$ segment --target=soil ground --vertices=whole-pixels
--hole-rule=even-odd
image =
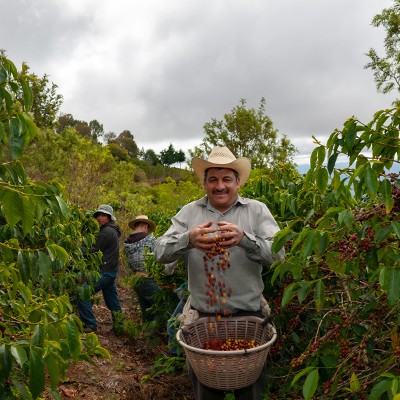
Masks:
[[[97,294],[101,300],[98,304],[93,307],[98,323],[97,335],[101,344],[111,354],[111,361],[103,358],[95,358],[92,364],[85,362],[76,363],[71,366],[64,381],[59,388],[59,392],[63,400],[71,399],[96,400],[194,400],[191,383],[186,370],[142,380],[143,376],[148,376],[156,358],[160,355],[169,356],[166,340],[153,346],[141,335],[134,337],[124,334],[117,337],[112,330],[111,314],[105,305],[101,295]],[[125,316],[136,322],[140,321],[140,313],[136,298],[130,288],[118,287],[118,292]]]

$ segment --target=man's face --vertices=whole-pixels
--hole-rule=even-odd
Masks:
[[[101,212],[97,214],[96,219],[98,222],[100,226],[104,225],[109,222],[110,218],[110,216],[108,214],[102,213]]]
[[[204,188],[206,192],[211,205],[221,212],[225,211],[231,207],[237,199],[240,183],[233,170],[229,169],[210,168],[208,169],[204,184]]]

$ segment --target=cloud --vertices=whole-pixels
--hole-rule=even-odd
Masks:
[[[372,17],[391,5],[391,0],[304,0],[298,1],[248,0],[190,0],[151,0],[140,2],[129,0],[100,1],[88,0],[41,0],[35,1],[15,0],[2,5],[3,15],[0,36],[4,39],[1,45],[14,63],[25,61],[37,75],[48,74],[64,98],[62,112],[73,114],[75,118],[87,121],[95,119],[104,125],[105,131],[119,133],[126,129],[131,131],[139,147],[151,148],[158,152],[172,143],[176,149],[186,150],[200,143],[203,137],[203,125],[213,118],[221,119],[245,98],[249,107],[258,108],[261,98],[266,98],[266,110],[279,132],[288,136],[299,150],[299,159],[306,159],[313,148],[312,134],[323,140],[352,114],[368,122],[376,110],[389,107],[394,96],[377,94],[371,71],[363,69],[368,60],[365,55],[370,47],[382,49],[384,32],[371,26]]]

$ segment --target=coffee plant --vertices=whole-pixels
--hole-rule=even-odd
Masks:
[[[90,296],[89,288],[81,285],[84,281],[93,282],[97,276],[98,255],[83,259],[81,245],[90,245],[93,241],[97,226],[77,209],[67,203],[61,186],[56,183],[46,184],[30,181],[18,159],[24,147],[37,130],[29,113],[33,101],[25,65],[20,73],[9,59],[0,53],[0,146],[2,162],[0,166],[0,379],[0,399],[37,399],[48,384],[47,391],[56,399],[61,399],[57,387],[72,361],[83,360],[91,361],[92,355],[109,356],[107,351],[101,347],[95,334],[81,335],[81,323],[75,312],[74,304],[77,298]]]
[[[399,334],[400,314],[400,253],[399,249],[400,233],[400,183],[398,171],[400,148],[399,141],[400,109],[378,111],[371,122],[365,125],[353,118],[346,121],[342,130],[335,130],[325,146],[318,141],[310,159],[311,168],[304,177],[283,167],[266,176],[260,177],[250,182],[244,192],[265,202],[276,216],[281,228],[274,241],[273,250],[278,251],[283,245],[286,249],[286,258],[265,271],[265,295],[271,304],[279,338],[270,353],[271,376],[267,399],[393,399],[400,391],[400,338]],[[337,164],[338,159],[347,160],[347,166],[341,169]]]

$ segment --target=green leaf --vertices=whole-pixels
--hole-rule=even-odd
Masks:
[[[324,168],[319,168],[316,173],[316,185],[319,192],[319,193],[324,194],[326,190],[328,184],[328,180],[329,176],[328,171]]]
[[[58,360],[51,354],[50,354],[45,358],[45,362],[47,366],[47,370],[50,378],[51,386],[54,389],[56,389],[58,385],[59,379],[59,367]]]
[[[17,160],[21,154],[23,150],[25,143],[25,139],[22,130],[21,124],[18,118],[14,118],[9,121],[9,125],[10,139],[9,146],[10,156],[12,160]]]
[[[350,210],[342,210],[338,215],[338,221],[340,225],[344,225],[349,228],[353,224],[354,220],[354,215],[352,211]]]
[[[69,258],[67,251],[62,247],[56,244],[52,243],[52,244],[46,246],[50,256],[51,260],[54,261],[55,259],[59,259],[62,263],[64,265],[66,264]]]
[[[304,259],[308,257],[312,252],[314,245],[316,232],[313,230],[310,231],[309,231],[302,246],[300,255],[302,259]]]
[[[392,195],[392,186],[389,180],[385,178],[380,182],[379,187],[381,193],[383,198],[383,200],[385,207],[386,213],[389,214],[393,207],[394,203],[394,199]]]
[[[309,294],[311,290],[313,285],[312,282],[306,281],[302,281],[300,284],[300,288],[298,292],[298,300],[300,304],[306,299]]]
[[[19,81],[22,87],[23,93],[24,102],[25,108],[26,111],[30,111],[33,101],[32,92],[29,86],[24,78],[20,78]]]
[[[349,156],[352,152],[350,151],[352,150],[355,143],[356,137],[357,128],[356,124],[354,120],[350,120],[345,124],[345,128],[343,131],[344,140],[346,145]]]
[[[42,345],[43,343],[44,336],[43,327],[39,324],[38,324],[34,327],[33,332],[33,334],[30,342],[32,346],[36,346],[38,347]]]
[[[297,288],[298,290],[299,284],[296,282],[289,284],[285,289],[281,301],[282,307],[285,307],[295,295],[296,293]]]
[[[22,216],[21,212],[23,209],[23,204],[21,195],[17,191],[7,190],[3,193],[2,204],[3,212],[8,224],[12,227],[19,221],[21,220]]]
[[[69,349],[74,359],[77,359],[81,353],[82,345],[80,338],[79,332],[74,322],[69,320],[67,323],[67,333],[68,343]]]
[[[381,381],[374,385],[368,398],[368,400],[379,400],[383,394],[389,390],[391,386],[391,380],[385,379]]]
[[[381,227],[375,231],[374,239],[378,244],[381,243],[392,233],[393,229],[393,224],[382,227]]]
[[[23,368],[28,359],[26,352],[24,348],[20,346],[11,346],[11,353],[14,358],[17,362],[21,368]]]
[[[313,367],[309,366],[311,367],[306,367],[306,368],[302,370],[298,373],[296,375],[293,379],[291,383],[290,387],[293,387],[296,382],[303,376],[311,371],[315,369],[315,367]]]
[[[328,247],[330,239],[329,240],[329,236],[327,232],[324,232],[320,234],[320,237],[318,241],[318,254],[323,255],[326,251]]]
[[[329,174],[331,174],[333,170],[337,160],[338,154],[339,153],[335,152],[329,157],[327,165],[327,169]]]
[[[372,197],[375,197],[377,193],[378,189],[378,179],[377,174],[375,170],[371,168],[367,168],[365,172],[365,181],[367,193]]]
[[[372,270],[376,270],[378,268],[379,264],[377,252],[377,250],[376,248],[372,248],[372,249],[366,251],[365,256],[366,263],[368,267]]]
[[[47,286],[50,282],[51,275],[52,271],[52,263],[49,256],[48,256],[44,253],[40,251],[38,252],[39,272],[41,276],[42,276],[44,285]]]
[[[22,226],[23,232],[25,235],[31,230],[34,223],[34,217],[35,205],[31,197],[26,195],[21,195],[22,207],[23,207],[22,212]]]
[[[0,347],[0,385],[7,380],[10,374],[11,370],[11,356],[9,347],[4,344],[3,343]]]
[[[29,387],[32,394],[33,399],[36,399],[43,391],[45,387],[45,381],[44,366],[42,361],[35,349],[31,348],[30,353],[30,360],[29,377],[30,375],[29,383]]]
[[[286,227],[285,228],[281,230],[275,235],[271,250],[275,253],[277,253],[283,248],[285,244],[295,236],[298,234],[291,229],[292,228]]]
[[[319,374],[318,369],[314,368],[308,375],[303,386],[303,395],[305,400],[311,400],[317,388],[319,379]]]
[[[21,251],[19,251],[17,257],[17,264],[22,282],[25,284],[27,284],[30,278],[30,271],[29,258],[27,254]]]
[[[391,225],[393,229],[393,231],[400,240],[400,223],[396,221],[392,221],[391,224]]]
[[[351,392],[358,392],[360,390],[361,386],[356,374],[353,372],[351,377],[350,380],[350,388]]]
[[[325,287],[324,282],[320,278],[315,285],[314,299],[316,307],[317,312],[321,311],[323,307],[325,300]]]
[[[387,292],[387,298],[389,306],[393,307],[396,303],[400,297],[400,270],[393,268],[391,268],[386,270],[384,283],[383,287]]]

